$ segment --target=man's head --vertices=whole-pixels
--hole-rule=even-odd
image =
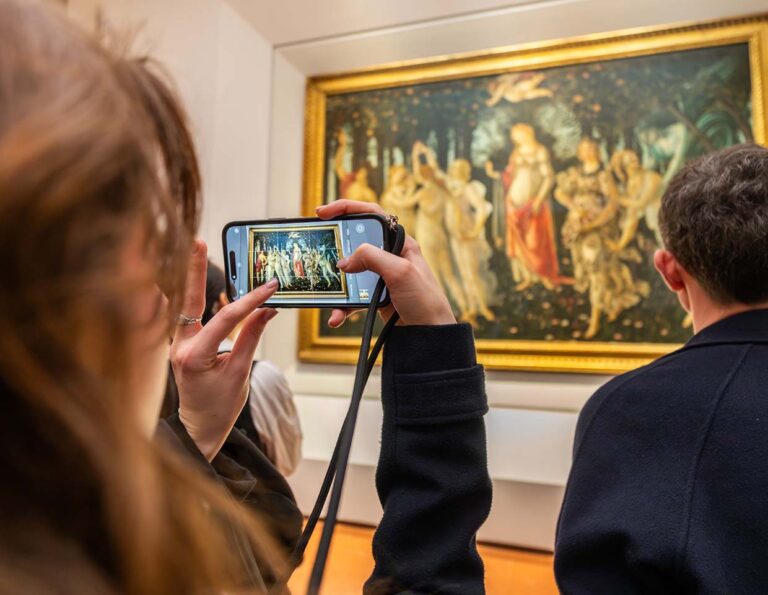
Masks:
[[[677,293],[684,307],[690,312],[693,300],[710,300],[713,307],[723,310],[759,306],[768,302],[768,149],[755,145],[739,145],[701,158],[685,166],[672,180],[662,200],[659,225],[666,248],[656,253],[655,264],[670,288]]]

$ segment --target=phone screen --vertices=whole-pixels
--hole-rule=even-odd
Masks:
[[[371,272],[347,274],[337,268],[336,263],[351,254],[365,242],[384,249],[384,227],[381,219],[367,217],[326,221],[317,219],[277,220],[229,224],[224,230],[225,258],[230,300],[236,300],[253,289],[275,278],[279,281],[279,289],[266,304],[272,306],[295,307],[362,306],[369,305],[380,276]]]

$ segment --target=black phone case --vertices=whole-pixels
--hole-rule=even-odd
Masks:
[[[232,293],[230,266],[226,242],[227,231],[232,227],[248,225],[257,225],[269,223],[299,223],[311,221],[335,221],[342,220],[375,219],[380,221],[383,229],[384,249],[390,253],[394,241],[395,229],[390,225],[390,221],[387,217],[374,213],[364,213],[358,214],[346,215],[332,219],[326,220],[314,217],[280,218],[228,222],[222,230],[222,245],[223,249],[225,278],[227,287],[226,291],[227,297],[230,302]],[[328,309],[335,308],[364,308],[364,305],[355,306],[345,303],[333,303],[325,302],[321,304],[307,302],[303,303],[298,302],[288,304],[282,303],[274,305],[278,308],[324,308]],[[384,307],[390,304],[389,292],[387,290],[384,300],[379,302],[379,307]],[[271,302],[267,301],[264,305],[269,307]]]

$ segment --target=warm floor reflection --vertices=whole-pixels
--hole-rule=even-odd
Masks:
[[[553,575],[551,554],[533,552],[498,546],[480,545],[479,549],[486,566],[486,588],[489,595],[515,594],[528,595],[548,595],[557,593]],[[325,576],[322,594],[327,595],[359,595],[362,591],[362,586],[373,566],[371,551],[372,528],[345,524],[339,524],[336,530]],[[320,524],[309,546],[305,564],[297,570],[290,582],[291,592],[297,595],[304,593],[319,539],[321,526]]]

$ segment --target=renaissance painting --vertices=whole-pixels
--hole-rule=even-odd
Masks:
[[[342,197],[376,203],[395,216],[420,244],[424,256],[452,304],[457,318],[474,326],[480,361],[492,367],[585,372],[617,372],[632,368],[675,348],[692,336],[691,321],[653,269],[653,252],[663,245],[658,222],[661,198],[672,177],[692,158],[738,143],[764,141],[765,96],[760,82],[768,29],[764,17],[664,31],[651,31],[481,55],[313,80],[308,85],[305,196],[307,210]],[[317,312],[302,317],[301,357],[314,361],[346,361],[360,329],[353,323],[336,330],[326,328]]]
[[[320,227],[292,227],[256,228],[250,230],[249,243],[249,285],[251,289],[269,281],[274,278],[278,279],[279,287],[275,295],[279,297],[305,299],[313,296],[347,298],[346,275],[335,266],[339,259],[341,243],[337,224]]]

